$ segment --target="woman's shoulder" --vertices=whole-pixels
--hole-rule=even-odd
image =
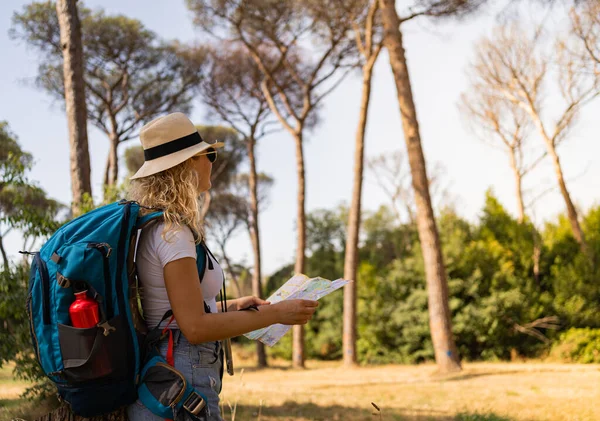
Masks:
[[[157,250],[167,248],[182,248],[195,250],[196,246],[195,239],[191,230],[189,227],[180,225],[171,225],[169,228],[165,222],[158,222],[147,228],[146,236],[148,245],[152,248]]]
[[[168,227],[167,224],[161,222],[152,227],[152,232],[148,232],[152,236],[151,246],[162,265],[163,266],[170,261],[185,257],[196,258],[196,246],[193,234],[190,228],[186,226],[172,226]],[[165,227],[167,227],[167,231],[165,231]]]

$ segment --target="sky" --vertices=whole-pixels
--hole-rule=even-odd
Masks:
[[[415,21],[403,26],[405,46],[425,156],[429,167],[440,163],[445,170],[443,183],[448,186],[460,215],[475,222],[481,212],[487,190],[491,189],[511,213],[517,214],[513,179],[507,156],[501,151],[485,144],[470,131],[457,106],[459,95],[469,87],[465,69],[474,57],[473,45],[483,36],[488,35],[497,23],[497,10],[488,10],[467,21],[436,24]],[[12,15],[30,2],[23,0],[1,0],[0,8],[0,121],[6,120],[23,148],[33,154],[36,162],[30,175],[50,196],[64,203],[70,203],[69,152],[67,122],[62,106],[32,84],[39,64],[34,50],[8,36]],[[354,144],[361,89],[360,73],[350,77],[325,100],[320,125],[305,136],[306,194],[306,212],[320,209],[332,209],[350,201],[352,192]],[[284,265],[293,262],[295,250],[296,172],[293,140],[284,130],[262,140],[258,147],[258,168],[275,179],[267,207],[260,216],[263,263],[263,274],[268,275]],[[574,201],[583,211],[598,203],[598,181],[600,177],[600,122],[597,117],[600,107],[597,101],[586,109],[571,137],[559,150],[564,171]],[[367,158],[405,149],[396,91],[385,49],[375,67],[365,149]],[[122,14],[136,19],[165,39],[178,39],[182,41],[201,41],[207,37],[194,28],[184,0],[171,0],[168,8],[159,0],[88,0],[84,4],[92,9],[104,8],[107,14]],[[108,138],[90,125],[89,138],[94,196],[99,197],[108,147]],[[528,210],[538,225],[564,211],[564,202],[555,188]],[[556,186],[551,164],[546,161],[525,179],[525,187],[535,194]],[[368,211],[391,202],[370,175],[366,176],[363,191],[363,208]],[[231,243],[228,251],[235,260],[252,264],[252,250],[247,234],[242,231]],[[5,243],[9,255],[14,258],[23,245],[19,235],[10,234]],[[207,124],[206,111],[197,100],[190,117],[196,124]],[[559,107],[559,97],[550,95],[550,107]],[[564,15],[554,13],[555,26],[564,21]],[[127,146],[140,142],[135,138]]]

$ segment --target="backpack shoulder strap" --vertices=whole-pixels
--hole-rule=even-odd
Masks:
[[[155,212],[149,213],[143,216],[139,217],[136,223],[136,227],[137,229],[141,229],[145,228],[148,224],[156,220],[160,220],[162,218],[163,212],[161,211],[157,211]]]
[[[206,270],[207,254],[207,250],[204,241],[203,241],[196,245],[197,261],[197,265],[199,277],[201,284]],[[209,265],[212,266],[212,262],[209,261]]]
[[[134,231],[134,235],[132,235],[130,244],[129,251],[127,258],[128,272],[130,276],[134,274],[135,270],[135,263],[137,252],[137,248],[140,236],[141,230],[156,222],[162,220],[163,211],[157,211],[159,212],[154,212],[138,217],[136,223]]]
[[[197,258],[196,262],[197,262],[198,273],[201,284],[206,270],[207,262],[208,262],[209,269],[213,269],[213,262],[207,257],[210,252],[203,240],[200,243],[196,245]],[[211,311],[209,306],[204,302],[205,313],[210,313]]]
[[[197,265],[200,279],[201,283],[206,269],[207,264],[210,271],[214,269],[213,259],[216,263],[217,260],[204,241],[203,239],[196,247],[197,257]],[[210,256],[210,258],[206,257]]]

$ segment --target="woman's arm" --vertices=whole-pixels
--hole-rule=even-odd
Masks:
[[[236,311],[240,310],[245,309],[251,306],[258,306],[267,305],[271,303],[267,301],[254,296],[246,296],[230,300],[227,300],[227,311]]]
[[[277,323],[288,324],[304,324],[308,322],[316,309],[318,302],[306,300],[290,300],[271,305],[264,305],[259,307],[259,311],[238,311],[222,313],[208,314],[204,313],[203,297],[195,260],[191,258],[183,258],[167,263],[164,268],[164,278],[168,296],[174,315],[179,327],[190,343],[199,343],[225,339],[236,336]]]

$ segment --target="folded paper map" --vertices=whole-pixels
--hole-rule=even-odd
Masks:
[[[299,299],[314,300],[318,300],[322,297],[342,287],[351,281],[340,279],[332,281],[318,277],[314,278],[309,278],[304,275],[297,275],[290,279],[272,295],[266,300],[273,304],[286,300]],[[250,339],[259,341],[271,347],[292,327],[288,325],[276,324],[265,328],[253,331],[244,335]]]

